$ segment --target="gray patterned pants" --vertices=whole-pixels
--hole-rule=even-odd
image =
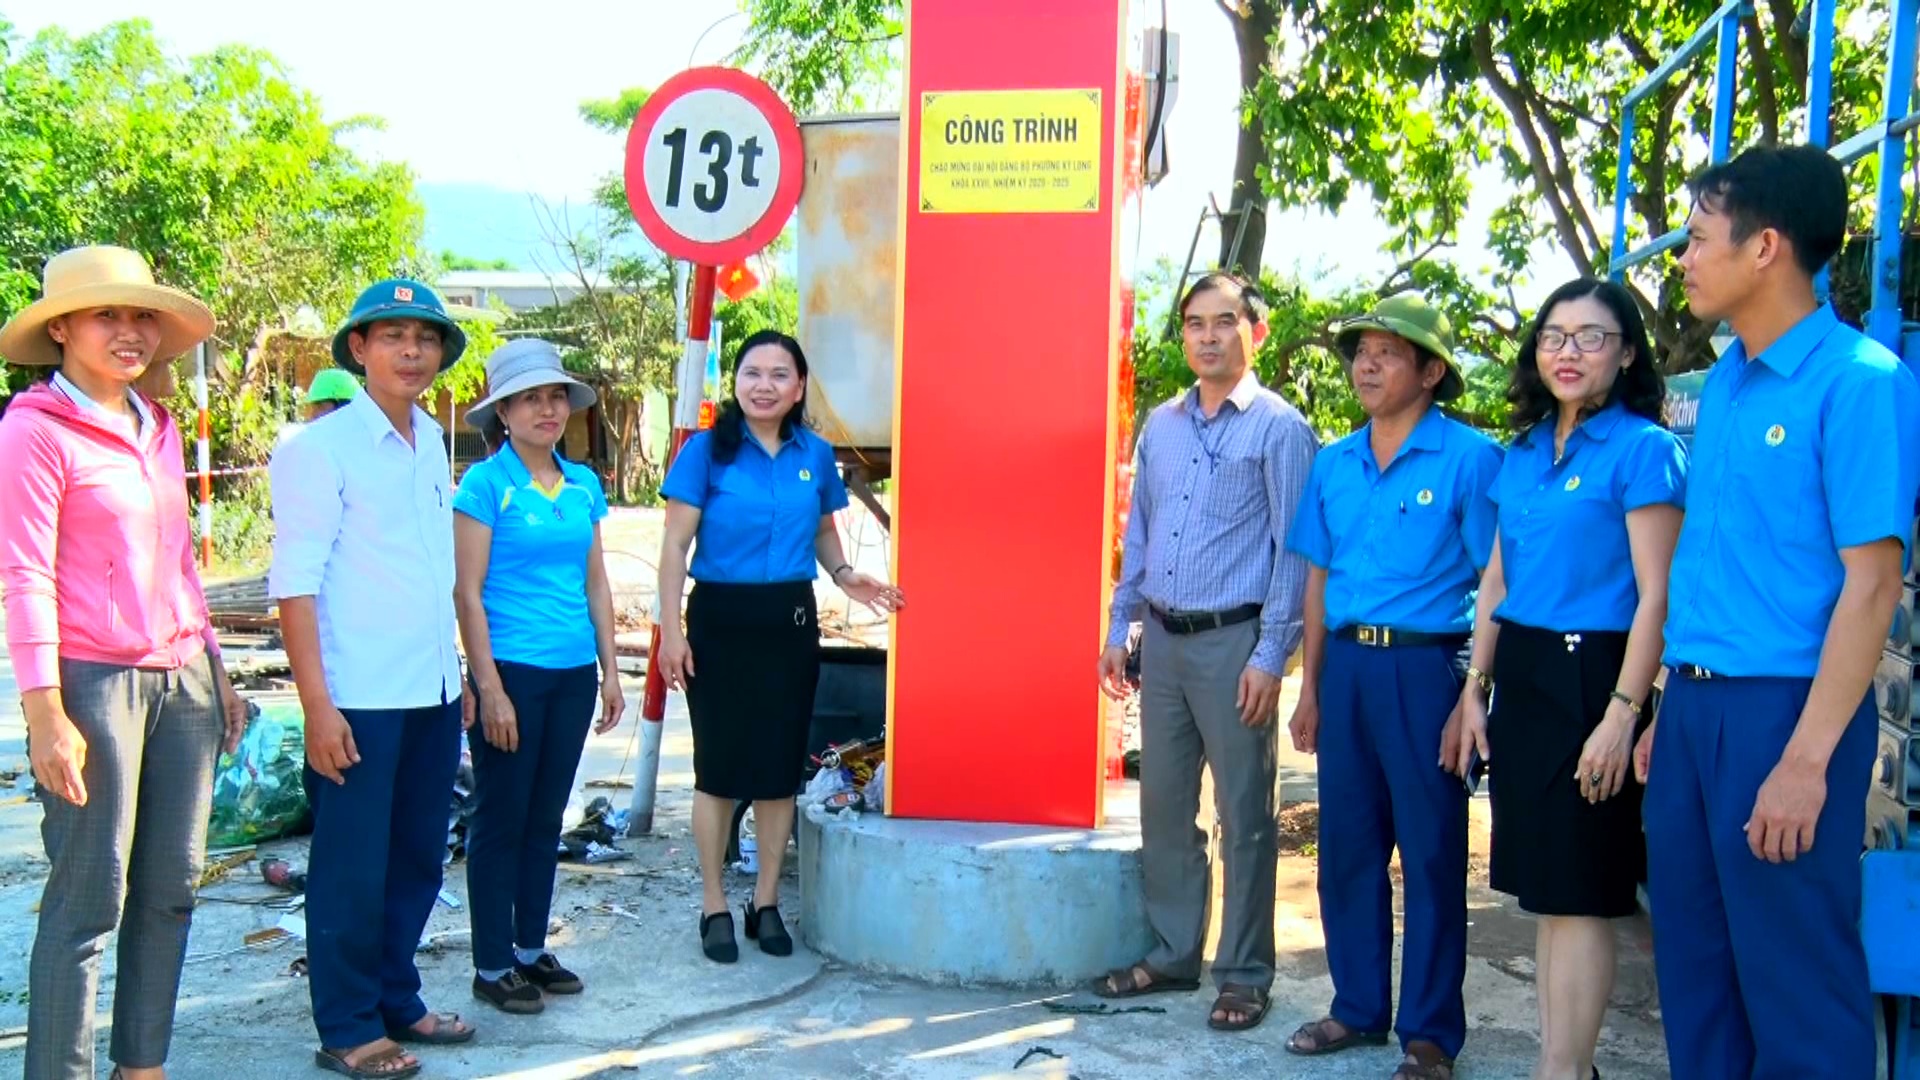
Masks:
[[[146,1068],[164,1065],[171,1039],[174,1011],[206,838],[214,767],[223,730],[210,660],[204,655],[177,671],[149,671],[67,660],[60,662],[64,709],[88,744],[83,776],[89,801],[79,808],[44,790],[43,844],[52,867],[42,899],[31,961],[25,1080],[92,1080],[94,1073],[94,1017],[101,955],[110,934],[119,929],[110,1057],[120,1066]]]

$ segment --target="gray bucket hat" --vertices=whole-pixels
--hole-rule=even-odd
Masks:
[[[551,344],[541,339],[527,338],[513,341],[495,350],[485,362],[488,396],[469,409],[465,415],[468,425],[480,429],[497,416],[497,405],[514,395],[530,389],[554,385],[567,385],[569,405],[575,410],[588,408],[597,401],[597,393],[565,372],[558,350]]]

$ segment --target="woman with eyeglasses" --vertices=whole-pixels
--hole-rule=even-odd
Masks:
[[[1614,919],[1634,914],[1645,858],[1639,811],[1642,793],[1630,763],[1662,652],[1668,573],[1681,521],[1687,462],[1681,441],[1663,426],[1664,386],[1639,309],[1622,285],[1583,278],[1559,287],[1543,304],[1519,351],[1508,392],[1516,436],[1490,493],[1498,508],[1496,543],[1480,586],[1471,667],[1462,694],[1458,738],[1443,741],[1444,764],[1465,776],[1476,752],[1489,763],[1492,816],[1491,884],[1537,918],[1536,963],[1542,1034],[1533,1080],[1588,1080],[1615,973]]]

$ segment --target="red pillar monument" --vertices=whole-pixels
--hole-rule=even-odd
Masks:
[[[1109,746],[1094,665],[1103,642],[1126,491],[1132,420],[1131,295],[1122,250],[1126,222],[1137,220],[1140,84],[1123,0],[910,0],[906,41],[894,451],[894,576],[912,599],[894,629],[889,676],[888,808],[895,816],[1088,828],[1101,823]]]

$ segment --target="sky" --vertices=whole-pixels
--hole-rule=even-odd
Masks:
[[[383,118],[386,130],[353,137],[355,148],[376,158],[405,162],[413,169],[429,207],[428,239],[469,247],[468,256],[541,247],[525,196],[582,209],[599,177],[620,168],[623,139],[592,130],[577,117],[580,101],[616,96],[625,87],[656,85],[687,65],[723,62],[748,27],[736,0],[543,0],[536,4],[437,5],[341,0],[315,7],[221,0],[0,0],[0,12],[26,36],[52,24],[79,35],[125,18],[146,18],[171,54],[187,57],[230,42],[256,46],[276,55],[299,85],[318,95],[330,120],[366,114]],[[1226,202],[1237,120],[1237,66],[1231,34],[1215,0],[1168,0],[1169,22],[1181,36],[1180,96],[1168,124],[1172,172],[1146,196],[1141,263],[1184,258],[1210,191]],[[1266,265],[1318,277],[1331,287],[1378,279],[1393,263],[1379,251],[1389,234],[1362,199],[1336,217],[1312,211],[1270,216]],[[1477,200],[1456,255],[1470,269],[1489,260],[1473,239],[1499,197],[1498,181],[1490,176],[1476,185]],[[1573,272],[1568,261],[1543,248],[1540,278],[1521,298],[1541,296]],[[1211,233],[1200,251],[1214,250]]]

